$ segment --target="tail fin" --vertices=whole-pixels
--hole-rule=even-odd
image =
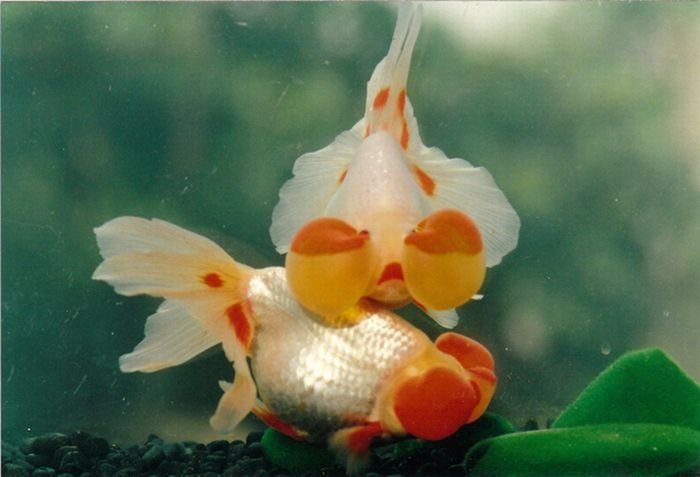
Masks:
[[[94,230],[103,260],[94,273],[92,278],[110,283],[118,293],[129,296],[146,294],[167,299],[156,313],[147,319],[144,339],[132,352],[120,357],[120,366],[123,372],[151,372],[180,364],[212,346],[222,343],[227,358],[233,362],[236,373],[235,383],[224,393],[211,424],[221,431],[231,431],[251,410],[255,401],[255,386],[246,361],[247,349],[252,338],[253,322],[246,300],[246,288],[254,270],[236,262],[212,241],[164,221],[129,217],[121,217],[110,221]]]
[[[366,136],[379,130],[386,130],[395,136],[405,150],[408,146],[407,125],[404,112],[407,100],[406,95],[406,84],[410,67],[412,53],[420,28],[422,17],[422,10],[419,4],[405,2],[400,4],[397,22],[387,56],[377,65],[368,83],[365,116],[367,123]]]

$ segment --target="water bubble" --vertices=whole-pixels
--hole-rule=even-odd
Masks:
[[[665,317],[669,317],[670,316],[670,312],[668,310],[664,310],[663,312],[663,316]]]
[[[610,354],[611,352],[611,344],[606,342],[601,345],[600,350],[601,353],[606,356]]]

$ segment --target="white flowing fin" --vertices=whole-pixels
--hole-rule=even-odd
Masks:
[[[366,111],[366,117],[372,110],[377,96],[384,88],[396,88],[396,94],[406,86],[411,60],[412,53],[419,33],[422,17],[422,9],[419,4],[408,2],[402,2],[399,6],[397,22],[392,37],[392,41],[387,54],[378,64],[372,74],[367,86]]]
[[[406,88],[413,50],[419,33],[422,19],[422,8],[418,3],[404,2],[399,5],[398,16],[388,53],[377,65],[367,85],[367,94],[365,111],[366,127],[364,133],[365,137],[381,130],[388,131],[405,150],[411,138],[407,134],[407,125],[404,115],[405,105],[407,101]]]
[[[228,359],[233,362],[236,375],[233,385],[224,393],[211,422],[219,430],[227,432],[237,425],[251,410],[255,399],[256,389],[246,360],[247,350],[254,332],[254,324],[247,302],[247,287],[254,270],[236,262],[212,241],[164,221],[121,216],[95,229],[100,251],[104,259],[92,275],[94,279],[106,281],[119,293],[126,295],[146,294],[166,298],[166,303],[148,320],[145,340],[125,359],[127,368],[151,370],[163,364],[161,358],[171,365],[185,357],[192,357],[196,350],[188,334],[193,332],[195,337],[200,332],[196,326],[210,336],[206,339],[200,335],[195,340],[203,352],[210,343],[221,342]],[[191,345],[186,351],[168,350],[168,339],[173,339],[172,348],[184,343]],[[189,317],[194,325],[185,322]]]
[[[410,140],[407,155],[412,165],[417,184],[421,188],[431,213],[444,208],[456,209],[466,214],[475,221],[480,231],[486,251],[486,266],[491,267],[499,264],[504,256],[517,246],[520,224],[520,219],[501,189],[497,185],[489,172],[484,167],[476,167],[462,159],[450,159],[437,147],[429,148],[423,145],[410,101],[407,100],[406,111]]]
[[[330,145],[320,150],[302,155],[295,163],[293,170],[294,177],[285,183],[279,193],[279,201],[273,211],[270,232],[271,238],[280,254],[287,253],[293,236],[306,223],[325,214],[328,205],[344,179],[344,175],[362,139],[361,132],[364,128],[364,119],[362,119],[353,128],[338,135]]]
[[[443,310],[434,310],[426,309],[425,313],[434,320],[441,326],[444,328],[451,329],[457,325],[459,321],[459,316],[454,308],[453,309]]]
[[[257,389],[249,368],[244,350],[232,339],[226,339],[224,343],[224,349],[229,359],[234,362],[235,379],[233,383],[221,382],[218,383],[225,392],[220,399],[214,414],[210,419],[210,425],[219,432],[228,433],[234,430],[251,411],[255,405],[257,394]]]
[[[181,364],[219,343],[219,339],[206,331],[184,308],[176,304],[166,301],[161,305],[156,313],[148,317],[145,327],[145,338],[132,352],[121,356],[119,360],[121,372],[153,372]]]
[[[110,221],[95,230],[100,251],[104,259],[93,274],[93,279],[106,281],[113,286],[118,293],[129,296],[144,294],[162,297],[182,307],[210,333],[221,341],[227,328],[226,311],[229,307],[245,299],[247,283],[254,270],[236,262],[212,241],[167,222],[131,217],[121,217]]]

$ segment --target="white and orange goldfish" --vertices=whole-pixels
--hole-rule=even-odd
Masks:
[[[493,360],[486,348],[471,339],[449,331],[434,342],[398,316],[368,300],[361,300],[343,313],[349,325],[332,327],[298,303],[288,288],[285,270],[281,266],[256,270],[238,263],[211,240],[163,221],[121,216],[94,230],[103,260],[92,277],[110,283],[118,293],[129,296],[143,294],[165,298],[163,304],[146,321],[144,339],[133,351],[119,358],[122,372],[152,372],[181,364],[221,342],[225,354],[235,367],[234,383],[220,383],[224,393],[210,422],[213,427],[223,432],[232,431],[251,410],[268,424],[297,439],[327,440],[344,460],[350,472],[356,471],[367,458],[370,441],[376,436],[409,434],[431,440],[442,439],[482,415],[491,399],[496,385]]]
[[[365,116],[349,130],[342,133],[328,147],[299,157],[294,166],[294,177],[281,188],[279,202],[274,210],[270,232],[278,251],[287,254],[286,267],[290,289],[303,305],[331,322],[364,296],[391,307],[401,306],[413,300],[444,327],[455,327],[458,318],[454,308],[467,302],[481,287],[487,267],[497,265],[516,245],[521,221],[488,172],[461,159],[448,159],[440,149],[426,147],[422,142],[406,88],[411,56],[421,24],[421,7],[404,2],[399,8],[399,15],[388,54],[376,67],[368,83]]]

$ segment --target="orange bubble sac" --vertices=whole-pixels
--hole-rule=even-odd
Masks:
[[[367,232],[360,232],[345,222],[336,218],[324,217],[310,222],[300,229],[292,241],[286,260],[287,279],[291,290],[301,304],[310,310],[324,317],[336,317],[356,304],[365,293],[371,282],[375,271],[377,259],[375,250]]]
[[[486,347],[472,339],[453,332],[448,332],[439,336],[435,343],[436,347],[442,352],[453,356],[465,370],[469,379],[475,384],[479,392],[479,401],[473,410],[468,422],[478,419],[485,411],[489,404],[494,393],[497,382],[497,378],[494,372],[494,359]]]
[[[438,440],[446,438],[455,432],[468,421],[479,400],[478,392],[464,376],[449,368],[439,366],[430,369],[422,374],[408,379],[398,387],[394,400],[394,412],[406,432],[417,437],[428,440]]]
[[[485,277],[486,263],[485,252],[480,233],[475,223],[466,215],[454,209],[443,209],[430,215],[418,224],[414,231],[405,237],[402,258],[402,263],[406,286],[414,299],[429,309],[438,310],[447,310],[464,304],[479,290]]]

